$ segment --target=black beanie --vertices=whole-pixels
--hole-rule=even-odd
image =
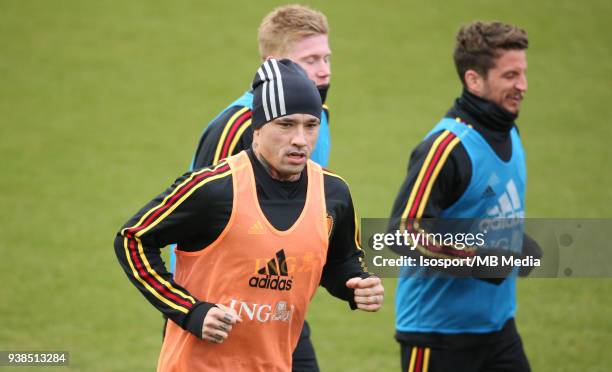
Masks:
[[[261,66],[255,75],[252,85],[254,97],[253,101],[252,120],[251,124],[254,129],[258,129],[265,124],[279,117],[294,114],[310,114],[320,119],[322,108],[322,103],[320,95],[314,83],[307,76],[306,72],[298,65],[287,59],[278,60],[274,59],[268,59]]]

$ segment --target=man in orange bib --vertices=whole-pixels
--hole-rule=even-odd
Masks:
[[[350,308],[376,312],[382,304],[384,290],[379,278],[370,276],[365,269],[354,208],[347,184],[337,176],[308,159],[317,140],[322,105],[319,92],[300,67],[291,61],[269,59],[258,69],[253,82],[253,148],[226,159],[214,166],[185,174],[126,223],[115,239],[115,251],[122,266],[132,282],[150,302],[170,319],[158,363],[158,371],[291,371],[291,358],[310,302],[320,283],[333,295],[349,302]],[[176,243],[177,264],[174,278],[166,269],[159,250],[170,243]]]

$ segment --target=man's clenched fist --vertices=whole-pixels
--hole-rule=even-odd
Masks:
[[[237,322],[242,322],[242,319],[238,315],[235,310],[221,304],[216,304],[216,307],[211,308],[207,313],[204,319],[202,330],[202,339],[206,340],[210,342],[220,344],[228,338],[229,333]]]
[[[382,305],[384,297],[384,288],[379,277],[372,276],[364,279],[357,277],[349,279],[346,283],[347,288],[354,289],[354,299],[359,309],[372,312],[378,311]]]

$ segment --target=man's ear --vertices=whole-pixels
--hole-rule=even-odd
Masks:
[[[253,135],[252,146],[254,150],[257,146],[259,141],[260,131],[261,128],[260,128],[253,130]]]
[[[468,91],[478,96],[482,96],[484,92],[484,78],[479,73],[474,70],[469,69],[465,72],[464,77],[465,84]]]

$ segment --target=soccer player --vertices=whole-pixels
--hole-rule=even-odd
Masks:
[[[297,343],[309,303],[320,283],[337,297],[349,302],[352,308],[376,312],[382,304],[384,290],[379,278],[370,276],[363,265],[363,252],[360,247],[354,209],[347,184],[338,176],[325,170],[308,159],[316,142],[320,123],[321,99],[315,86],[300,67],[289,60],[269,59],[258,69],[253,82],[253,102],[252,125],[254,132],[252,148],[230,157],[211,167],[188,173],[176,180],[172,186],[150,202],[125,224],[115,240],[115,251],[124,270],[132,282],[153,305],[169,318],[158,364],[158,371],[291,371],[292,353]],[[159,251],[169,243],[178,243],[175,276],[167,272]]]
[[[330,57],[331,53],[328,40],[329,27],[326,16],[320,12],[302,5],[286,5],[277,8],[265,16],[261,23],[258,36],[260,56],[262,61],[268,58],[289,58],[303,68],[309,77],[316,85],[323,103],[317,143],[311,155],[311,159],[323,167],[328,165],[330,149],[329,120],[329,111],[325,103],[331,75]],[[201,137],[191,164],[191,170],[219,163],[223,159],[251,147],[253,137],[252,116],[253,92],[249,90],[223,110],[207,127]],[[315,351],[310,339],[310,326],[305,322],[303,331],[294,355],[293,371],[318,372],[318,367]],[[170,250],[170,270],[174,271],[175,259],[174,252]]]
[[[526,52],[528,41],[526,32],[518,27],[498,22],[475,22],[461,27],[456,38],[454,61],[464,91],[443,118],[416,148],[411,155],[407,175],[393,206],[392,219],[403,224],[426,218],[490,218],[523,219],[525,203],[526,167],[521,139],[515,122],[527,88],[527,67]],[[396,302],[396,338],[400,342],[403,371],[529,371],[530,367],[514,322],[516,303],[515,285],[516,270],[505,277],[487,279],[448,277],[401,277],[398,283]],[[428,257],[465,257],[478,252],[434,245],[418,246],[419,254]],[[513,244],[525,250],[538,249],[537,244],[527,237],[523,238],[522,234],[515,235]]]

